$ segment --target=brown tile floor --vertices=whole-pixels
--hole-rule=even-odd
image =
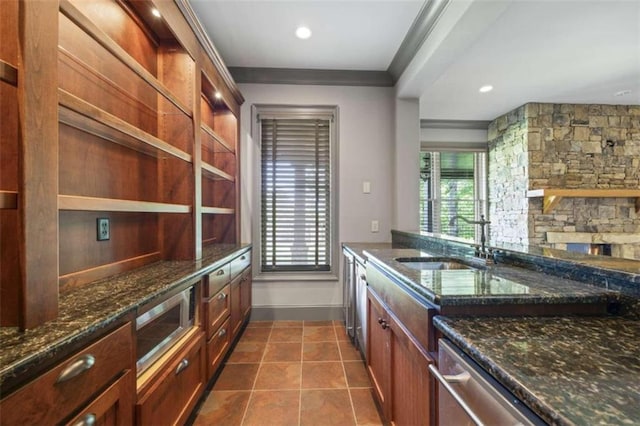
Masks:
[[[264,426],[305,426],[382,425],[372,397],[370,382],[359,354],[348,340],[342,322],[322,321],[276,321],[272,322],[251,322],[235,348],[215,385],[200,408],[194,425],[239,426],[257,425]]]

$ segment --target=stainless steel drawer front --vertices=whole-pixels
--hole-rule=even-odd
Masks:
[[[544,423],[497,383],[487,377],[487,374],[469,360],[463,359],[464,355],[458,354],[459,350],[445,340],[440,339],[439,346],[438,367],[431,365],[429,369],[439,384],[439,399],[438,403],[440,426],[453,425],[458,426],[465,425],[513,425],[536,425]]]

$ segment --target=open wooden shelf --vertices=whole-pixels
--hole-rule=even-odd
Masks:
[[[16,68],[12,65],[4,61],[0,60],[0,81],[3,81],[13,86],[17,86],[18,72]]]
[[[131,212],[162,213],[190,213],[192,208],[188,205],[162,203],[143,201],[123,200],[80,196],[58,195],[58,206],[59,210],[92,211]]]
[[[154,136],[147,133],[119,118],[59,88],[58,92],[60,108],[59,109],[59,121],[63,123],[94,135],[154,157],[162,157],[165,153],[188,162],[192,162],[192,156],[185,152]]]
[[[202,209],[202,213],[205,214],[222,214],[231,215],[235,214],[235,209],[231,208],[215,207],[209,207],[203,206]]]
[[[224,180],[232,182],[235,182],[235,177],[209,164],[202,162],[202,170],[204,175],[215,180]]]
[[[14,191],[4,191],[0,190],[0,209],[17,209],[17,198],[18,194]]]
[[[544,197],[543,202],[543,213],[546,214],[550,213],[564,197],[579,198],[635,198],[635,204],[636,212],[640,212],[640,189],[538,189],[527,191],[527,197],[531,198],[538,197]]]
[[[186,106],[175,96],[158,79],[141,65],[126,51],[99,28],[81,12],[67,0],[60,0],[60,11],[68,18],[93,38],[97,42],[161,94],[165,98],[189,117],[193,117],[192,110]]]
[[[228,142],[225,140],[206,124],[202,122],[201,127],[201,129],[211,137],[221,144],[226,150],[232,153],[236,153],[234,147],[230,146]]]

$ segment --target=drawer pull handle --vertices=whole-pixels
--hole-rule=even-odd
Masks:
[[[224,275],[224,271],[222,268],[220,271],[219,269],[216,273],[216,276],[220,276]]]
[[[89,354],[85,354],[80,357],[67,366],[60,374],[55,383],[61,383],[69,380],[77,376],[87,370],[91,368],[95,363],[95,357]]]
[[[242,256],[241,256],[240,260],[246,260],[246,256],[244,255]]]
[[[482,421],[466,402],[455,390],[451,385],[447,377],[442,375],[434,365],[435,364],[430,364],[428,367],[433,376],[444,388],[449,394],[458,404],[467,415],[471,418],[473,422],[477,425],[483,426],[484,424]]]
[[[179,363],[175,371],[175,375],[177,375],[187,368],[189,365],[189,360],[185,358]]]
[[[224,293],[220,293],[217,298],[219,299],[217,300],[223,300],[228,296]]]
[[[382,324],[386,321],[381,317],[379,317],[377,321],[379,325],[380,324]]]
[[[455,375],[442,375],[445,380],[449,383],[466,383],[471,377],[469,373],[470,372],[464,371],[463,372]]]
[[[96,415],[92,413],[88,413],[74,423],[70,426],[92,426],[96,424],[96,419],[97,421]]]
[[[221,337],[225,336],[227,332],[224,328],[219,331],[218,336]]]
[[[389,328],[389,326],[387,322],[385,321],[383,321],[381,325],[381,327],[384,331],[385,330],[388,328]]]
[[[365,274],[361,274],[360,277],[360,279],[366,281],[366,276]]]

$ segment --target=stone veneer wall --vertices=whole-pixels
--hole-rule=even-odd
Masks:
[[[547,246],[546,232],[568,232],[640,234],[640,216],[635,211],[635,200],[627,198],[564,198],[550,214],[542,214],[542,198],[526,198],[527,189],[556,188],[629,188],[636,189],[640,187],[640,106],[606,105],[551,104],[529,103],[494,120],[489,127],[489,197],[491,220],[491,242]],[[640,259],[640,244],[628,244],[616,252],[618,256]]]
[[[529,179],[528,168],[528,142],[526,112],[527,104],[494,120],[490,125],[488,130],[489,150],[489,194],[489,214],[491,222],[489,239],[490,243],[510,243],[524,245],[528,244],[528,236],[530,232],[528,217],[528,201],[526,194]]]

